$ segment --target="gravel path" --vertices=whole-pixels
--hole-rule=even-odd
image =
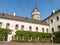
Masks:
[[[53,43],[55,44],[47,43],[22,43],[10,42],[0,42],[0,45],[60,45],[60,44],[57,44]]]

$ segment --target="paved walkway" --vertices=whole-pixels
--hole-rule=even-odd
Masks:
[[[0,42],[0,45],[60,45],[60,44],[56,44],[46,43],[22,43],[10,42]]]

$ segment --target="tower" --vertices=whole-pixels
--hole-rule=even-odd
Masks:
[[[40,17],[41,15],[38,8],[36,7],[35,7],[32,12],[32,19],[40,20]]]

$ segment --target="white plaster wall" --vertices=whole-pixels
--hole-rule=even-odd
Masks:
[[[10,42],[12,39],[12,34],[8,34],[8,40],[6,41]]]
[[[2,24],[2,28],[6,28],[6,23],[10,23],[10,29],[14,30],[15,32],[15,25],[18,24],[19,25],[19,29],[17,30],[21,30],[21,25],[24,25],[24,29],[25,31],[29,31],[29,27],[30,25],[32,27],[32,31],[36,31],[35,28],[38,27],[38,32],[42,32],[42,28],[47,29],[45,28],[49,28],[49,26],[45,25],[43,25],[31,23],[19,21],[10,20],[6,19],[0,19],[0,23],[1,21],[3,25]],[[46,31],[45,30],[45,32],[46,32]]]
[[[45,25],[43,25],[32,23],[25,22],[12,20],[5,19],[1,19],[0,17],[0,22],[2,22],[2,28],[6,28],[6,23],[9,23],[10,24],[10,28],[8,28],[13,30],[12,35],[14,35],[16,31],[15,29],[15,25],[18,24],[19,25],[19,29],[17,30],[21,30],[21,25],[24,25],[24,29],[25,31],[29,31],[29,26],[33,27],[32,28],[32,31],[36,31],[36,29],[34,28],[38,27],[38,32],[42,32],[42,28],[44,28],[44,32],[48,32],[46,31],[47,27],[49,30],[49,26]],[[8,41],[12,39],[10,39],[11,37],[11,35],[9,35]]]

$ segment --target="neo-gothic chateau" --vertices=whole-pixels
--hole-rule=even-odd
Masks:
[[[28,31],[37,32],[50,33],[57,31],[60,31],[60,10],[56,11],[57,12],[52,11],[51,15],[45,19],[43,20],[41,20],[41,14],[38,8],[36,7],[35,7],[32,12],[31,15],[32,13],[32,17],[30,18],[26,17],[16,16],[15,12],[14,11],[13,15],[3,14],[5,13],[0,13],[0,28],[5,28],[13,30],[12,33],[13,34],[8,35],[7,41],[11,41],[12,40],[12,36],[14,36],[16,31],[19,30]]]

